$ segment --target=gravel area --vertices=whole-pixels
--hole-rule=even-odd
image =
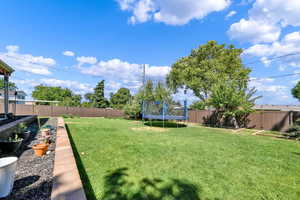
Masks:
[[[51,131],[51,139],[52,143],[50,144],[49,149],[46,155],[39,157],[35,156],[34,152],[31,148],[33,145],[39,143],[42,139],[41,135],[38,131],[38,127],[37,124],[34,124],[30,127],[33,133],[28,141],[17,154],[19,157],[18,165],[15,178],[14,187],[12,192],[10,196],[5,198],[0,198],[0,200],[49,200],[51,196],[53,172],[55,152],[56,129]],[[57,128],[57,118],[51,118],[44,121],[45,125],[50,125]]]

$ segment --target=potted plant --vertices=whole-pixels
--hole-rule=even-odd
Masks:
[[[0,158],[0,198],[7,197],[10,193],[12,191],[14,180],[15,173],[17,165],[17,162],[18,158],[16,157],[3,157],[5,158]]]
[[[29,131],[27,125],[24,123],[20,123],[19,125],[18,123],[17,129],[17,133],[19,137],[23,138],[24,141],[27,141],[29,139],[30,135],[31,132]]]
[[[16,152],[20,147],[22,143],[23,139],[24,138],[19,137],[18,134],[14,134],[14,136],[10,137],[7,139],[0,139],[0,148],[3,153],[9,153]]]
[[[33,145],[32,148],[34,151],[36,156],[43,156],[46,152],[48,149],[48,144],[44,143],[40,143],[40,144]]]

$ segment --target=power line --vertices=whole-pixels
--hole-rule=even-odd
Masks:
[[[293,73],[280,75],[271,76],[262,78],[254,78],[251,80],[249,81],[256,81],[268,79],[274,79],[278,78],[287,77],[291,76],[300,75],[300,72],[295,72],[297,73]]]
[[[295,53],[291,53],[279,56],[273,57],[268,59],[268,61],[270,61],[286,57],[296,55],[300,55],[300,52],[293,52]],[[257,60],[250,62],[245,63],[245,65],[253,64],[257,63],[262,62],[261,58],[260,60]]]

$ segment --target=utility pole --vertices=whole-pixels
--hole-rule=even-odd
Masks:
[[[143,89],[145,86],[145,77],[146,79],[145,74],[145,69],[146,71],[145,67],[146,69],[146,64],[143,64]]]

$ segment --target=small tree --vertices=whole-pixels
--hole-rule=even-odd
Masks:
[[[141,103],[136,99],[138,98],[134,98],[133,100],[129,102],[124,106],[124,110],[125,114],[129,116],[129,117],[133,119],[137,119],[140,118],[141,112]]]
[[[298,81],[294,88],[292,88],[291,92],[294,98],[297,98],[300,102],[300,81]]]
[[[256,91],[255,88],[250,89],[249,91],[247,87],[240,87],[240,84],[235,81],[229,80],[225,82],[221,81],[213,86],[211,95],[208,103],[216,109],[216,121],[217,125],[221,126],[225,124],[226,125],[232,125],[236,128],[238,128],[246,123],[245,121],[247,116],[254,111],[253,107],[255,104],[256,99],[261,97],[253,97]]]
[[[158,101],[171,102],[172,98],[171,100],[171,94],[170,90],[166,87],[164,86],[162,82],[158,82],[158,83],[155,88],[153,92],[154,97],[155,101]]]

